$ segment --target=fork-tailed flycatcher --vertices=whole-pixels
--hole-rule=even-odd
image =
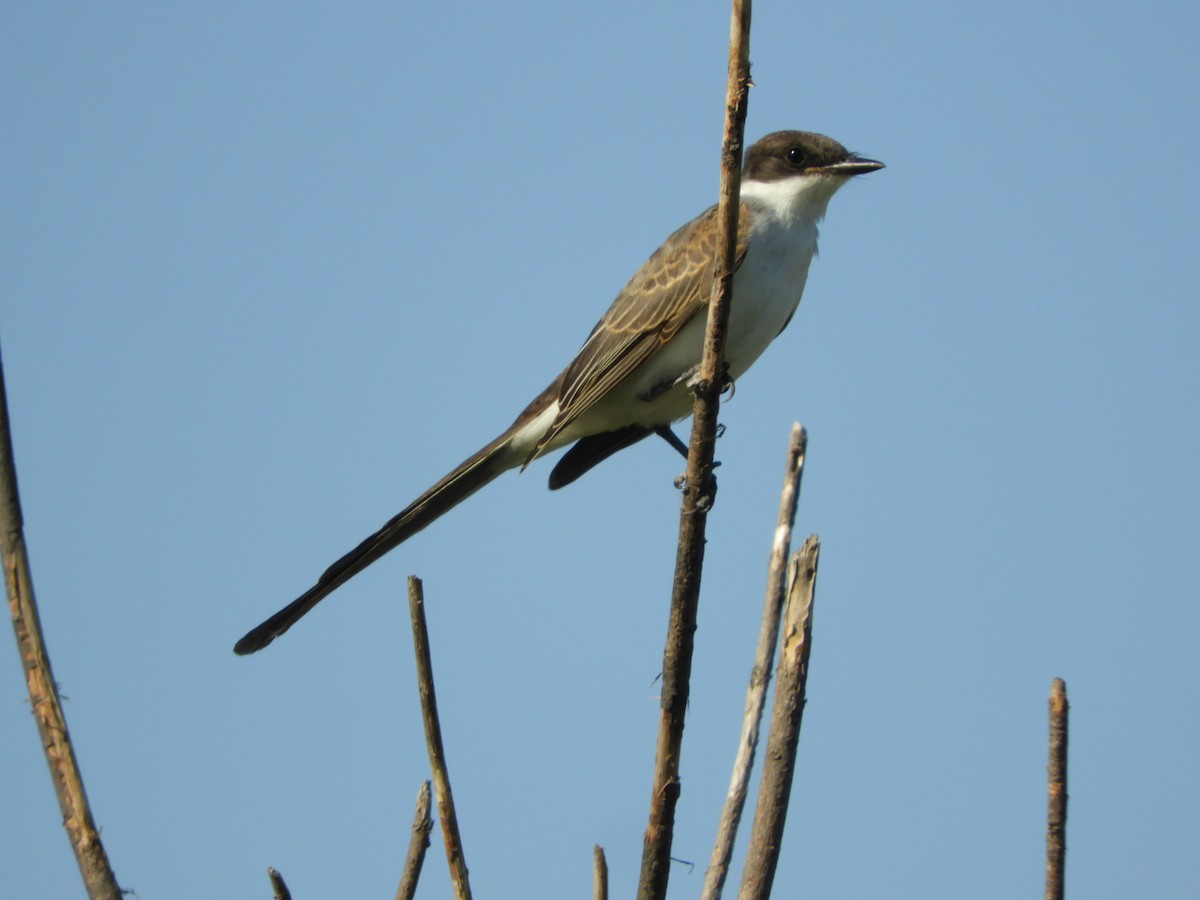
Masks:
[[[562,487],[614,453],[656,432],[681,447],[669,430],[670,424],[690,414],[718,253],[718,223],[714,206],[673,233],[627,283],[566,369],[528,405],[507,430],[454,469],[322,574],[312,588],[247,634],[234,646],[237,654],[255,653],[287,630],[332,591],[507,470],[524,467],[541,455],[573,443],[549,475],[550,489]],[[883,168],[883,163],[860,157],[828,137],[809,132],[781,131],[764,136],[746,153],[741,180],[736,271],[725,353],[727,378],[737,380],[786,326],[797,309],[817,246],[818,226],[834,193],[852,177]]]

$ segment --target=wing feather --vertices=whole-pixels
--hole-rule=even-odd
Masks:
[[[673,233],[626,284],[559,379],[559,413],[525,464],[533,460],[563,430],[669,342],[687,322],[707,306],[716,265],[717,211],[715,205]],[[744,257],[748,240],[750,214],[743,202],[740,212],[736,267]]]

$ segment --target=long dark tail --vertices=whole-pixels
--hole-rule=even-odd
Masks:
[[[315,585],[287,606],[250,631],[236,643],[233,651],[242,656],[259,651],[285,632],[325,597],[358,573],[506,471],[520,464],[524,457],[511,451],[511,429],[461,464],[355,548],[330,566],[321,576]]]

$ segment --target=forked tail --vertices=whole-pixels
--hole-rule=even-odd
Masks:
[[[236,654],[245,655],[257,652],[284,633],[326,596],[361,571],[506,471],[522,462],[524,456],[511,452],[511,430],[476,453],[439,481],[377,531],[329,567],[312,588],[242,637],[233,648]]]

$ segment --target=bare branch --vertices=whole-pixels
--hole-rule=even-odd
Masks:
[[[744,806],[759,736],[759,732],[787,588],[787,562],[805,458],[807,435],[800,423],[794,423],[790,436],[783,488],[781,494],[778,518],[769,560],[766,596],[760,634],[748,688],[742,729],[726,801],[721,816],[713,852],[701,896],[702,900],[720,900]]]
[[[24,536],[2,364],[0,362],[0,557],[15,635],[25,674],[32,711],[35,717],[66,830],[89,897],[93,900],[119,900],[121,893],[90,811],[81,773],[74,753],[40,623]]]
[[[1065,855],[1066,850],[1065,837],[1068,795],[1067,790],[1067,762],[1069,705],[1067,701],[1065,682],[1060,678],[1054,678],[1049,701],[1049,750],[1048,773],[1049,791],[1047,837],[1046,885],[1045,894],[1046,900],[1060,900],[1064,897]]]
[[[748,52],[751,0],[733,0],[728,82],[718,215],[722,250],[707,319],[703,355],[698,379],[683,496],[672,601],[664,656],[660,722],[649,819],[645,834],[638,897],[643,900],[665,897],[668,883],[675,808],[679,793],[679,769],[682,737],[687,704],[704,548],[707,508],[712,504],[713,478],[712,473],[720,390],[723,385],[723,353],[731,299],[736,242],[743,136],[749,86]]]
[[[789,588],[772,717],[759,796],[738,900],[766,900],[770,895],[778,859],[789,802],[805,698],[805,690],[811,644],[812,608],[820,547],[819,540],[813,534],[793,556],[789,569]]]
[[[268,867],[267,873],[274,892],[273,900],[291,900],[291,894],[280,872],[272,867]]]
[[[602,846],[598,844],[594,846],[594,900],[608,900],[608,870],[604,851]]]
[[[420,788],[412,828],[412,832],[400,883],[395,900],[410,900],[414,897],[426,850],[430,845],[430,834],[434,825],[430,816],[431,800],[431,787],[429,781],[425,781]]]
[[[433,776],[433,783],[453,887],[457,900],[470,900],[471,892],[450,784],[438,716],[429,641],[425,617],[422,583],[416,576],[410,576],[408,581],[410,616],[412,623],[419,691],[427,744]]]

